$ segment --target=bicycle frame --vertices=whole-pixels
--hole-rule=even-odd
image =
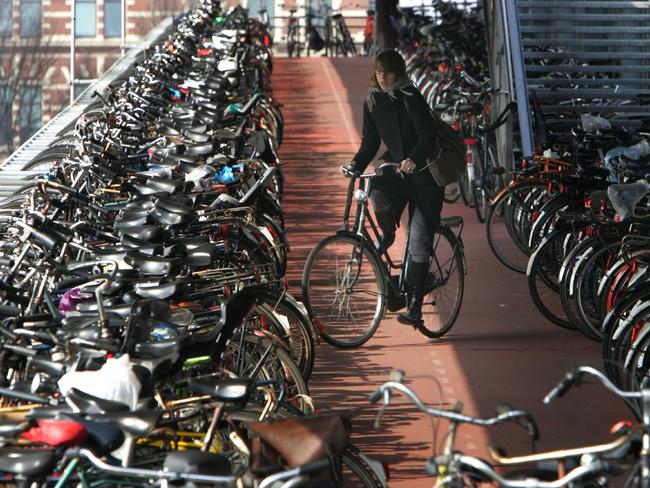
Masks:
[[[352,175],[349,183],[342,225],[337,234],[352,236],[364,244],[383,266],[380,266],[383,279],[393,296],[401,296],[408,269],[408,261],[407,257],[410,239],[410,220],[409,220],[401,262],[394,262],[386,249],[379,254],[373,244],[373,237],[378,241],[380,236],[377,224],[368,211],[368,200],[372,187],[372,179],[376,174],[358,176]],[[433,251],[431,258],[436,265],[438,273],[444,286],[451,270],[443,270],[442,266]],[[452,217],[450,227],[460,226],[460,230],[456,236],[456,241],[454,245],[454,253],[457,246],[463,247],[461,236],[462,228],[462,219],[458,224]],[[350,226],[350,216],[353,197],[358,203],[353,223]],[[400,273],[396,282],[391,274],[392,269],[399,269]],[[357,178],[359,182],[359,188],[355,193],[354,189]],[[366,220],[370,225],[371,235],[366,225]],[[367,187],[364,180],[368,180]],[[441,222],[441,227],[445,224]]]
[[[373,244],[373,238],[378,241],[380,237],[378,226],[368,211],[368,200],[372,185],[372,176],[359,177],[351,176],[347,194],[342,227],[336,233],[340,235],[351,235],[358,239],[362,240],[362,244],[384,265],[380,267],[384,282],[389,286],[392,293],[400,295],[405,277],[407,254],[409,239],[408,231],[401,262],[395,263],[386,250],[379,254]],[[353,197],[358,203],[353,223],[350,227],[350,215]],[[391,269],[399,269],[400,273],[397,282],[392,281]],[[357,178],[359,182],[359,190],[354,191]],[[366,225],[367,220],[373,235],[371,236]],[[368,180],[367,187],[364,181]]]

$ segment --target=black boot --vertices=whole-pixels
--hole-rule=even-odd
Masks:
[[[408,303],[408,308],[407,312],[399,315],[397,319],[399,323],[416,326],[420,324],[422,320],[422,306],[424,291],[424,287],[429,267],[429,263],[425,263],[409,262],[407,281]]]
[[[396,235],[395,234],[396,228],[394,215],[392,211],[385,211],[381,212],[375,212],[377,223],[383,234],[377,244],[377,249],[379,253],[383,253],[394,243]]]

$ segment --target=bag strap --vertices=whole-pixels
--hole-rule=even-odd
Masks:
[[[443,123],[441,119],[438,116],[426,102],[425,103],[434,123],[434,126],[437,122],[438,124]],[[404,106],[408,116],[411,122],[413,122],[413,118],[410,111],[405,97],[402,97],[402,102]],[[440,146],[440,133],[437,129],[434,136],[436,146]]]

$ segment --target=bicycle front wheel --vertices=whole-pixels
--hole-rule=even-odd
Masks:
[[[302,283],[303,299],[324,340],[336,347],[344,348],[357,347],[366,342],[375,332],[384,314],[385,297],[385,286],[378,260],[362,242],[351,237],[337,235],[327,238],[319,243],[308,256],[303,272]]]
[[[432,257],[425,287],[422,309],[422,320],[417,329],[428,338],[439,338],[446,334],[452,327],[460,311],[464,290],[464,284],[465,268],[461,241],[456,236],[449,227],[440,226],[434,235]]]

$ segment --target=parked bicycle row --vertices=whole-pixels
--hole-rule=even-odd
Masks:
[[[535,305],[546,318],[560,327],[578,330],[591,339],[602,341],[605,366],[610,378],[623,388],[637,390],[647,372],[644,311],[646,285],[647,219],[648,170],[644,158],[649,153],[645,134],[632,134],[622,131],[595,134],[576,129],[563,145],[557,142],[553,158],[537,156],[493,201],[488,214],[487,231],[488,242],[498,259],[509,268],[527,275],[529,289]]]
[[[482,36],[484,27],[476,14],[466,12],[452,5],[439,2],[436,6],[439,18],[438,22],[421,15],[406,16],[402,34],[402,49],[407,62],[409,77],[425,97],[431,108],[460,133],[465,143],[465,155],[467,166],[458,183],[447,185],[445,189],[445,201],[452,204],[461,198],[464,204],[474,208],[479,222],[485,222],[490,202],[505,184],[505,169],[499,160],[496,148],[495,130],[508,121],[517,104],[507,103],[509,92],[492,86],[487,70],[487,55],[477,37]],[[504,106],[500,114],[492,113],[492,106]]]
[[[22,486],[57,486],[103,484],[131,486],[180,484],[218,486],[332,486],[344,480],[351,486],[385,486],[385,470],[349,443],[350,424],[339,416],[315,416],[307,384],[314,362],[316,329],[305,309],[286,289],[284,278],[288,246],[281,205],[283,186],[282,167],[275,151],[282,142],[282,115],[270,92],[271,61],[263,27],[238,7],[223,13],[217,1],[202,0],[196,8],[178,21],[173,34],[125,78],[97,96],[97,103],[28,167],[42,174],[0,205],[0,460],[0,471],[7,482]]]

